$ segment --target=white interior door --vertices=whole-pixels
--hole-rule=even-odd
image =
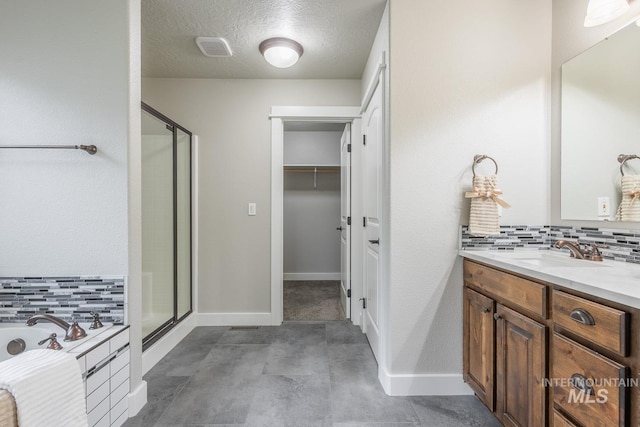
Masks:
[[[365,227],[364,238],[365,255],[364,253],[363,296],[363,329],[368,339],[374,355],[378,360],[379,344],[379,318],[380,308],[379,297],[380,293],[379,274],[380,265],[379,260],[379,245],[386,242],[380,242],[381,184],[382,176],[381,153],[383,137],[383,127],[382,92],[380,85],[378,84],[363,115],[363,129],[364,193],[364,223]]]
[[[351,240],[351,182],[351,135],[350,124],[346,124],[341,140],[341,214],[339,230],[341,234],[341,300],[346,318],[351,318]]]

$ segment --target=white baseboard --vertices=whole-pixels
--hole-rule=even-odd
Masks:
[[[197,313],[197,326],[267,326],[272,325],[272,317],[271,313]]]
[[[165,335],[142,353],[142,369],[143,375],[145,374],[167,354],[185,337],[193,330],[196,325],[196,314],[193,313],[175,326]]]
[[[390,375],[380,368],[378,373],[380,381],[386,393],[391,396],[436,396],[473,395],[473,391],[464,383],[462,374],[425,374],[403,375]]]
[[[147,401],[147,382],[143,380],[136,389],[130,392],[128,398],[128,417],[132,417],[138,414],[141,409],[146,405]]]
[[[310,281],[333,280],[341,280],[341,272],[335,272],[333,273],[283,273],[283,281]]]

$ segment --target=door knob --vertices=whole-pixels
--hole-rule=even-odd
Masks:
[[[379,244],[379,238],[374,240],[369,240],[369,243],[374,244],[380,245]]]
[[[340,226],[341,227],[337,227],[336,230],[341,231],[344,229]]]

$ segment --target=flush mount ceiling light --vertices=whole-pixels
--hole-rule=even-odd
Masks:
[[[293,40],[285,38],[270,38],[260,43],[259,50],[267,62],[276,67],[281,68],[287,68],[293,66],[303,54],[303,47],[297,42]]]
[[[611,21],[625,13],[630,7],[627,0],[589,0],[587,9],[587,13],[584,24],[585,27],[591,27],[603,24]]]

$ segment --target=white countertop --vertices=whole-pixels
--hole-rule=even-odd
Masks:
[[[640,264],[629,263],[609,260],[599,262],[570,258],[567,252],[531,250],[501,251],[475,250],[460,250],[459,255],[463,257],[517,273],[526,276],[554,284],[632,307],[640,309]]]

